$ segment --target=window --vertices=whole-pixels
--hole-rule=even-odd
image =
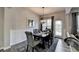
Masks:
[[[51,19],[43,19],[45,20],[41,20],[42,26],[42,30],[46,30],[46,26],[48,29],[51,29]]]
[[[41,20],[42,26],[42,30],[45,30],[46,28],[46,20]]]
[[[55,35],[60,36],[62,36],[62,21],[58,20],[59,21],[55,21]]]
[[[47,28],[50,29],[51,29],[51,19],[48,19],[47,22]]]

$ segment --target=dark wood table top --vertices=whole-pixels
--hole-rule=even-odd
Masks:
[[[33,34],[33,36],[42,37],[46,37],[50,34],[49,33],[41,32],[39,33]]]

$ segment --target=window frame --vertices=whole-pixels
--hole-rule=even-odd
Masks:
[[[46,28],[47,27],[47,29],[51,29],[51,18],[48,18],[48,19],[43,19],[43,20],[41,20],[41,23],[42,23],[42,30],[43,30],[43,27],[45,27]],[[48,20],[50,20],[49,22],[50,22],[50,25],[47,23]],[[43,23],[46,22],[45,24],[45,26],[43,26]],[[44,21],[44,22],[43,21]],[[44,30],[45,30],[45,29]]]
[[[54,36],[60,36],[60,38],[63,34],[63,21],[61,20],[55,20],[54,23],[54,34],[55,32]],[[56,30],[55,28],[56,28],[55,22],[58,22],[56,21],[61,21],[62,26],[61,27],[61,34],[60,35],[56,35],[56,32],[55,34]]]

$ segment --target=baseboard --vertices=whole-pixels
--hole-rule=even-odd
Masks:
[[[10,46],[2,48],[5,50],[6,50],[12,47]]]
[[[0,50],[4,49],[5,48],[1,47]]]

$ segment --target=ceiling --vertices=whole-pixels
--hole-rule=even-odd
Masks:
[[[63,7],[45,7],[44,10],[44,14],[48,14],[56,12],[65,10],[65,8]],[[41,7],[29,7],[30,10],[35,13],[39,15],[43,15],[43,8]]]

